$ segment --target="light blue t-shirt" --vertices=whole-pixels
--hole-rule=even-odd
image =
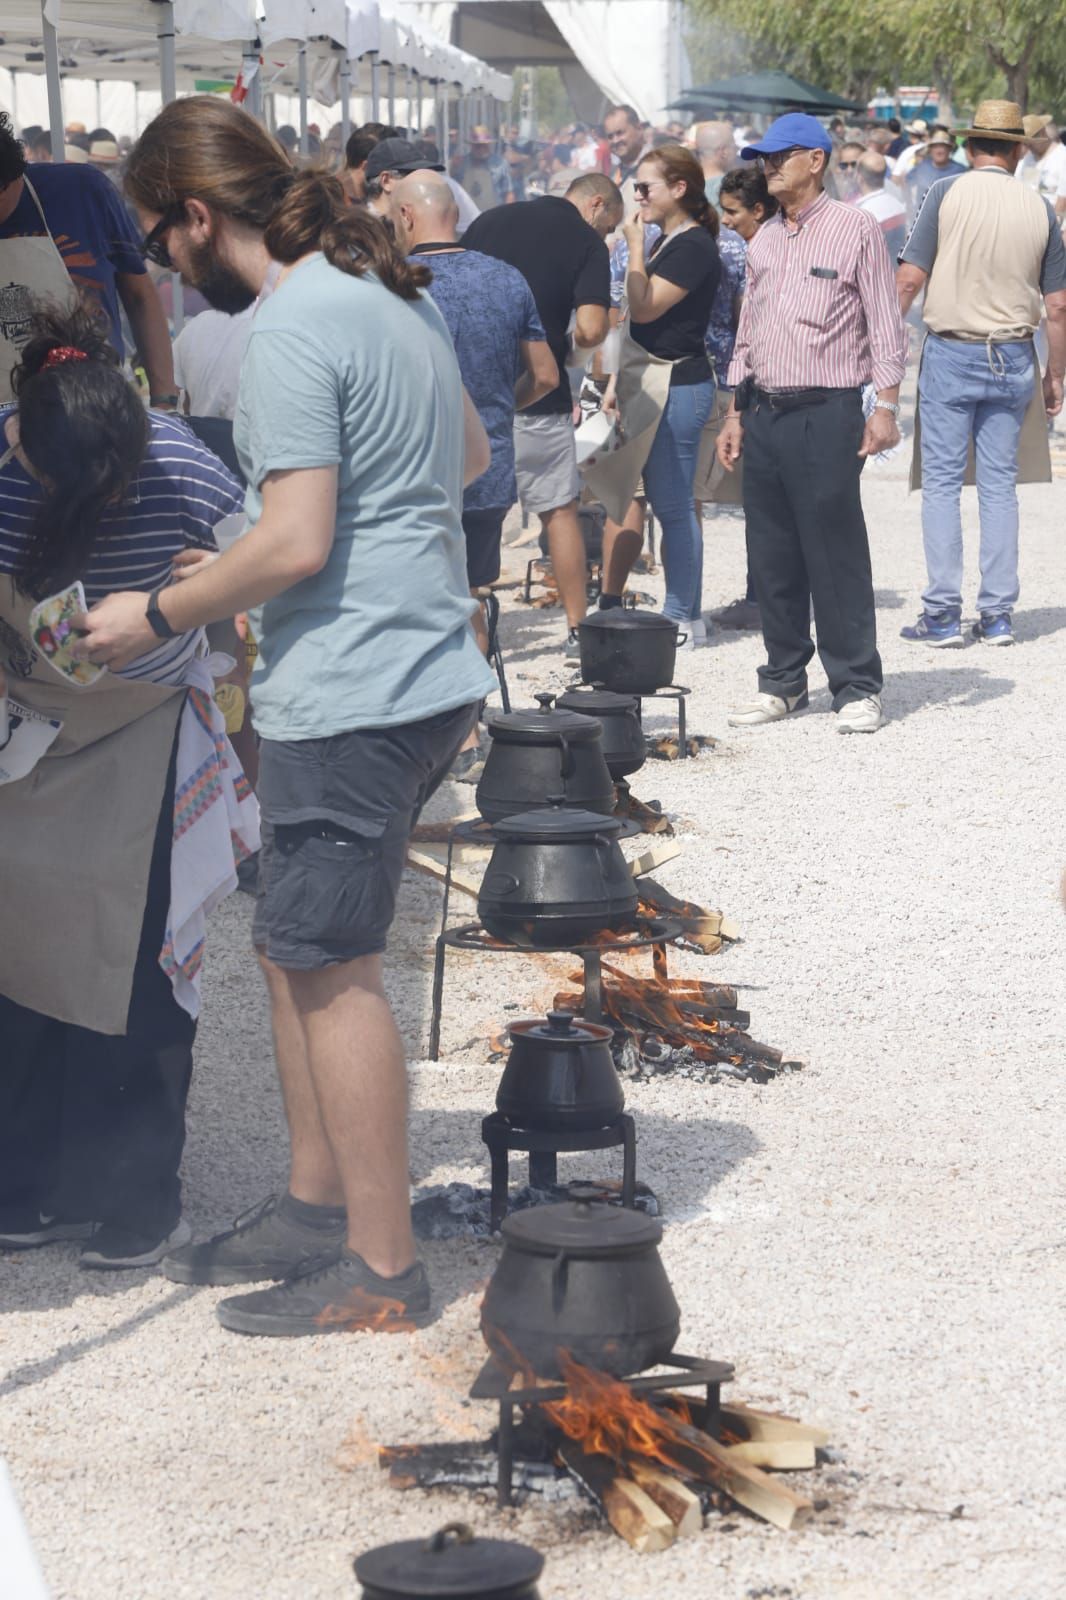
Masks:
[[[254,725],[262,737],[280,741],[320,738],[362,727],[385,727],[414,722],[480,699],[495,683],[469,625],[475,605],[469,594],[462,527],[463,405],[459,369],[444,320],[427,294],[406,302],[370,277],[354,278],[317,255],[298,267],[257,310],[242,368],[233,438],[249,486],[245,506],[253,525],[262,513],[260,486],[271,471],[338,465],[339,482],[335,539],[326,566],[250,613],[260,648],[251,687]]]

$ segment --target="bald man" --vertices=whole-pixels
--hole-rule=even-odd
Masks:
[[[889,165],[885,157],[876,151],[870,150],[860,157],[856,171],[858,186],[858,207],[871,213],[878,223],[894,266],[906,237],[906,214],[904,205],[894,188],[888,185]]]
[[[428,290],[448,324],[465,385],[488,433],[491,447],[490,469],[465,490],[462,521],[466,537],[468,579],[472,592],[489,587],[499,576],[503,518],[517,498],[513,428],[514,414],[554,391],[560,376],[528,284],[517,268],[463,246],[457,236],[458,210],[445,176],[424,169],[401,180],[391,192],[391,215],[400,246],[432,268],[433,278]],[[479,639],[486,649],[487,638],[481,631]]]
[[[709,121],[697,124],[694,130],[694,144],[695,152],[704,172],[705,191],[709,200],[717,207],[722,179],[727,171],[739,164],[732,124],[724,121]]]

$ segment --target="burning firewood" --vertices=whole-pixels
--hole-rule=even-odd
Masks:
[[[674,1525],[677,1537],[686,1537],[703,1529],[703,1514],[699,1498],[679,1479],[659,1467],[643,1462],[630,1462],[630,1472],[635,1482],[670,1518]]]
[[[579,1485],[600,1509],[612,1528],[638,1553],[652,1553],[668,1548],[679,1535],[680,1530],[665,1510],[608,1456],[585,1452],[575,1441],[568,1441],[560,1447],[560,1458]]]
[[[678,737],[674,734],[653,738],[649,737],[647,741],[647,752],[650,759],[675,761],[679,758],[680,748]],[[702,751],[716,748],[719,741],[710,735],[689,735],[686,739],[686,748],[689,759],[698,756]]]

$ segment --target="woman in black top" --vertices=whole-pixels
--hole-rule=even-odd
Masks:
[[[635,186],[639,210],[624,224],[630,259],[626,281],[632,339],[651,355],[673,362],[669,395],[643,474],[645,489],[661,528],[666,592],[663,613],[687,628],[694,644],[707,636],[702,619],[702,531],[695,509],[693,493],[700,434],[714,407],[715,384],[705,346],[706,331],[721,269],[716,242],[718,219],[705,194],[702,169],[693,154],[678,144],[660,146],[641,161]],[[663,233],[645,259],[645,224],[657,224]]]

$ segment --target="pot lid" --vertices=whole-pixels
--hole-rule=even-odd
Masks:
[[[630,631],[634,630],[661,631],[669,630],[676,635],[679,624],[657,612],[635,608],[616,607],[606,611],[598,611],[586,617],[578,626],[579,636],[584,629]]]
[[[572,743],[591,743],[601,736],[601,729],[587,716],[571,710],[559,710],[554,708],[552,695],[545,693],[537,696],[541,708],[506,713],[492,712],[484,719],[492,738],[506,742],[528,744],[540,744],[557,740],[564,736]]]
[[[513,1042],[516,1037],[531,1038],[557,1046],[582,1046],[589,1043],[610,1041],[613,1036],[613,1030],[606,1026],[590,1022],[568,1011],[554,1010],[548,1013],[546,1019],[524,1019],[509,1025],[508,1032]]]
[[[555,1254],[562,1250],[575,1255],[603,1257],[628,1254],[658,1244],[662,1237],[661,1223],[643,1213],[592,1199],[599,1192],[590,1188],[588,1198],[530,1208],[507,1216],[500,1227],[504,1237],[525,1251],[540,1254]],[[575,1185],[570,1193],[581,1193]]]
[[[539,842],[572,839],[591,839],[597,835],[614,837],[622,832],[624,825],[621,819],[581,809],[566,807],[562,796],[550,796],[548,807],[524,811],[492,823],[497,839]]]
[[[558,698],[557,704],[559,708],[588,716],[602,716],[636,714],[638,709],[637,697],[595,687],[570,691]]]
[[[418,1539],[396,1542],[364,1553],[353,1563],[357,1581],[375,1594],[402,1600],[430,1600],[434,1597],[448,1597],[452,1600],[474,1600],[480,1596],[524,1596],[540,1576],[545,1562],[539,1552],[531,1547],[510,1541],[477,1538],[466,1524],[452,1523],[445,1526],[427,1540]]]

